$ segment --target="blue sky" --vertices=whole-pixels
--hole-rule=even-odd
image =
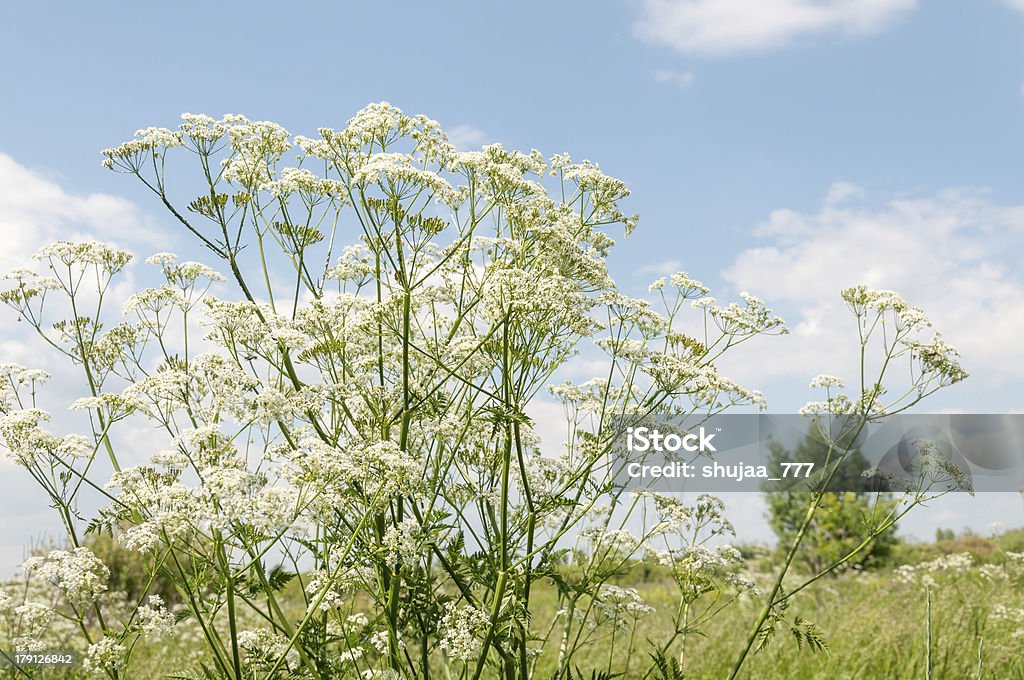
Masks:
[[[635,237],[621,243],[609,264],[623,287],[637,293],[664,271],[681,268],[710,285],[721,300],[748,289],[776,307],[795,329],[791,336],[766,341],[730,367],[741,381],[766,391],[772,411],[791,411],[811,397],[803,387],[815,373],[847,371],[849,331],[836,300],[840,286],[861,282],[897,289],[928,310],[946,337],[962,348],[972,380],[935,400],[929,409],[986,412],[1024,411],[1024,263],[1024,1],[1002,0],[607,0],[587,3],[249,3],[232,7],[195,3],[21,3],[5,6],[0,24],[0,155],[0,234],[8,245],[0,263],[8,268],[48,237],[82,234],[123,242],[143,254],[161,244],[184,251],[184,240],[136,184],[101,168],[99,152],[147,125],[174,127],[180,112],[236,113],[277,121],[298,135],[338,126],[370,101],[384,100],[438,120],[468,147],[491,141],[590,158],[631,186],[629,208],[642,216]],[[1022,523],[1019,497],[957,507],[927,521],[949,526]],[[24,531],[0,525],[0,544],[21,544]],[[19,354],[13,329],[2,337],[6,353]]]

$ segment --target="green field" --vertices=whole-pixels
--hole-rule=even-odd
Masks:
[[[766,648],[747,661],[741,678],[845,679],[850,678],[989,678],[1001,680],[1024,676],[1024,531],[1013,531],[994,540],[969,535],[929,544],[899,544],[888,565],[873,570],[850,571],[833,578],[822,579],[798,595],[789,611],[790,621],[799,616],[816,625],[828,650],[814,652],[805,645],[799,646],[787,628],[781,627]],[[672,619],[678,607],[678,589],[660,570],[638,567],[618,580],[619,585],[634,587],[655,611],[639,619],[635,632],[623,630],[613,639],[604,627],[587,641],[580,670],[585,677],[608,670],[625,678],[643,678],[649,666],[647,650],[672,635]],[[746,597],[686,635],[685,648],[678,642],[671,647],[671,657],[682,658],[685,678],[726,678],[761,603]],[[180,639],[137,649],[127,677],[158,677],[179,673],[202,659],[201,638],[185,619]],[[535,633],[548,629],[559,607],[556,588],[547,584],[535,591],[531,606]],[[533,678],[548,678],[555,671],[558,655],[558,636],[553,636],[539,656]],[[774,559],[764,548],[753,561],[767,572]],[[299,615],[298,592],[285,592]],[[455,663],[449,670],[452,678],[460,676],[461,665]],[[630,644],[634,650],[629,669],[625,665]],[[372,621],[375,613],[368,603],[364,610]],[[437,678],[448,678],[444,669],[437,668]]]

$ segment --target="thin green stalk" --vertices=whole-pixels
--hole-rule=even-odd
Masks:
[[[931,595],[930,588],[926,588],[926,680],[932,680],[933,665],[932,646],[932,614]]]
[[[227,562],[226,553],[223,543],[218,537],[216,550],[221,569],[226,579],[226,592],[228,612],[228,619],[233,669],[238,680],[242,678],[241,658],[238,643],[237,616],[235,606],[235,585],[231,570]]]
[[[489,649],[493,641],[507,584],[508,576],[507,572],[503,571],[499,573],[493,600],[489,626],[487,634],[485,638],[473,677],[473,680],[479,680],[485,666]]]

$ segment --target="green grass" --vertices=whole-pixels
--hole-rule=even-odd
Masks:
[[[801,650],[787,630],[780,630],[765,649],[749,658],[742,678],[828,678],[926,678],[926,600],[924,587],[899,582],[890,570],[866,574],[851,574],[820,583],[797,598],[789,613],[815,623],[828,645],[827,653],[811,652],[805,644]],[[974,574],[964,578],[946,579],[932,593],[932,678],[978,678],[978,646],[982,643],[983,661],[981,677],[999,679],[1024,677],[1024,663],[1021,659],[1024,640],[1012,638],[1012,628],[993,625],[989,618],[995,604],[1024,608],[1024,594],[1010,583],[992,584]],[[726,678],[757,613],[757,603],[748,600],[726,610],[698,635],[690,635],[686,644],[686,678]],[[677,606],[674,584],[663,581],[635,584],[642,596],[658,609],[639,623],[634,649],[645,657],[646,639],[665,640],[671,631],[671,615]],[[626,648],[621,639],[613,648],[607,638],[595,642],[582,656],[581,671],[604,670],[610,653],[613,671],[624,672]],[[544,619],[554,612],[555,601],[552,589],[538,590],[536,619]],[[546,649],[539,666],[544,678],[554,669],[557,649]],[[635,659],[625,677],[641,678],[638,667],[649,665]],[[677,644],[672,650],[677,656],[681,650]]]
[[[1004,551],[1024,545],[1024,532],[1010,532],[999,541],[970,537],[902,548],[899,557],[912,563],[966,550],[975,554],[975,566],[965,572],[939,571],[929,574],[936,580],[931,589],[930,651],[927,635],[929,627],[926,589],[920,582],[906,583],[893,566],[866,572],[848,572],[834,578],[824,578],[798,595],[788,613],[791,622],[797,616],[814,623],[828,645],[827,653],[799,647],[786,626],[780,628],[767,648],[749,657],[741,677],[755,679],[867,679],[1024,678],[1024,560],[1009,559]],[[585,676],[609,669],[625,678],[642,678],[650,665],[649,649],[672,635],[672,620],[679,604],[676,586],[663,571],[636,569],[617,583],[635,588],[656,611],[640,619],[632,643],[633,653],[627,668],[630,646],[629,633],[619,633],[614,640],[606,633],[593,637],[574,660]],[[686,680],[727,677],[762,602],[748,597],[728,608],[699,631],[687,635],[684,667]],[[150,642],[138,648],[128,677],[156,678],[180,672],[202,658],[201,638],[197,634],[171,643]],[[532,631],[545,630],[559,608],[557,593],[552,584],[537,584],[531,597]],[[535,678],[548,678],[556,667],[559,641],[557,630],[539,658]],[[297,620],[301,615],[301,595],[293,583],[283,594]],[[767,584],[771,557],[764,553],[753,562],[763,574],[758,583]],[[986,578],[981,565],[1004,565],[1009,577]],[[1001,619],[996,612],[998,605],[1008,608],[1010,615]],[[669,652],[678,659],[682,649],[677,642]],[[372,620],[374,614],[367,603],[363,605]],[[259,626],[256,619],[243,625]]]
[[[787,630],[780,630],[767,648],[749,659],[742,678],[829,679],[926,678],[926,648],[927,612],[925,590],[921,585],[902,583],[890,569],[871,573],[852,573],[821,581],[798,597],[789,613],[815,623],[829,648],[826,653],[800,649]],[[1019,583],[987,581],[974,570],[970,574],[938,576],[940,585],[932,590],[932,678],[979,678],[978,649],[982,645],[982,667],[980,677],[993,679],[1024,678],[1023,640],[1011,637],[1015,628],[991,619],[995,605],[1024,608],[1024,596]],[[634,657],[626,669],[628,641],[622,634],[613,642],[608,635],[593,639],[576,661],[588,677],[593,670],[606,670],[610,659],[612,672],[625,672],[624,678],[641,678],[648,665],[648,640],[662,641],[671,634],[671,620],[678,604],[674,583],[660,579],[632,584],[657,611],[640,620],[633,643]],[[685,668],[687,678],[726,678],[758,609],[757,601],[741,601],[714,619],[701,633],[687,636]],[[534,625],[548,622],[558,609],[555,589],[547,585],[534,590]],[[180,669],[184,650],[164,646],[146,663],[155,675]],[[553,638],[542,653],[535,678],[547,678],[556,667],[558,640]],[[678,644],[671,649],[674,656],[681,652]]]

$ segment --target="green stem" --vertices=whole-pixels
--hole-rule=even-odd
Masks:
[[[507,583],[508,577],[508,573],[504,571],[499,573],[493,601],[489,627],[477,665],[473,676],[473,680],[479,680],[485,666],[488,652],[493,640]]]

